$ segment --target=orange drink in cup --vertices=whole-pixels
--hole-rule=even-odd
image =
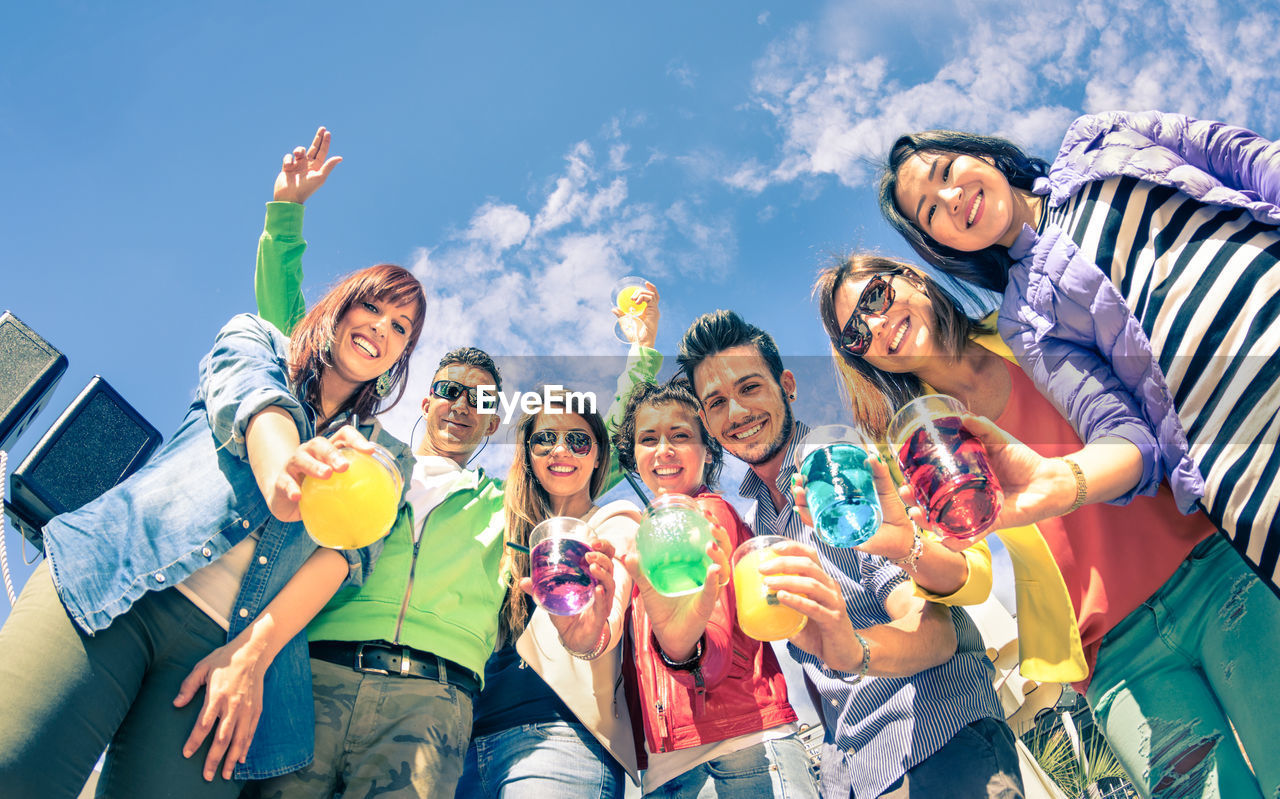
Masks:
[[[751,638],[762,641],[775,641],[789,638],[799,632],[807,621],[807,617],[795,610],[780,604],[776,594],[765,586],[758,568],[763,562],[778,557],[771,547],[788,540],[780,536],[766,535],[751,538],[742,543],[733,553],[733,578],[738,626]]]
[[[309,476],[303,478],[299,508],[307,533],[321,546],[334,549],[355,549],[369,545],[389,532],[397,515],[403,483],[402,477],[391,454],[376,444],[373,453],[364,453],[348,447],[338,448],[350,466],[343,472],[333,471],[327,480]]]

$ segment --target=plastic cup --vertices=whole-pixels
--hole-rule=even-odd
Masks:
[[[339,452],[350,462],[346,471],[334,472],[327,479],[305,476],[302,482],[299,509],[306,531],[319,546],[335,549],[354,549],[366,546],[389,533],[397,515],[403,484],[403,480],[392,455],[383,447],[376,445],[372,453],[366,453],[347,447],[339,447]]]
[[[681,596],[691,594],[701,590],[706,580],[708,568],[712,561],[706,550],[708,545],[714,541],[711,524],[690,497],[680,494],[663,494],[656,497],[645,511],[636,534],[636,544],[641,571],[656,591],[667,596]]]
[[[882,511],[870,469],[866,464],[867,456],[875,452],[874,444],[857,429],[843,425],[825,425],[813,429],[799,442],[796,452],[799,472],[804,478],[807,504],[814,522],[815,533],[823,542],[836,547],[853,547],[865,542],[876,532],[882,522]]]
[[[543,521],[531,531],[529,542],[533,595],[536,602],[551,614],[569,616],[578,614],[591,604],[593,590],[598,583],[590,573],[584,557],[590,552],[595,537],[590,527],[579,518],[558,516]]]
[[[624,315],[633,319],[640,316],[647,308],[647,302],[636,301],[636,294],[645,289],[646,281],[643,277],[635,276],[625,276],[614,283],[611,289],[611,297],[615,308],[621,311]],[[623,320],[619,319],[615,324],[614,331],[615,336],[624,343],[630,343],[623,326]]]
[[[961,424],[966,407],[958,400],[946,395],[925,395],[903,406],[890,422],[888,434],[903,473],[925,511],[927,520],[944,534],[959,539],[970,538],[987,530],[994,522],[1002,507],[1003,495],[999,482],[990,467],[985,446]]]
[[[733,553],[733,578],[738,626],[751,638],[762,641],[776,641],[792,637],[804,627],[807,617],[795,610],[779,603],[776,593],[765,587],[759,568],[761,563],[779,556],[771,548],[788,540],[780,536],[766,535],[751,538],[743,542]]]
[[[647,302],[636,301],[635,295],[644,289],[646,282],[644,278],[637,276],[626,276],[616,281],[612,288],[612,295],[615,306],[625,314],[629,316],[639,316],[647,309]]]

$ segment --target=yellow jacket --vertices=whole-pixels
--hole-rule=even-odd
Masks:
[[[1075,683],[1083,680],[1090,674],[1082,646],[1075,611],[1061,573],[1045,540],[1035,525],[996,530],[1011,558],[1015,579],[1016,615],[1020,662],[1019,671],[1024,677],[1041,682]],[[934,594],[916,586],[916,593],[925,599],[947,605],[974,605],[985,601],[990,594],[992,581],[990,553],[984,542],[963,551],[970,569],[966,583],[954,593],[944,596]],[[1013,354],[997,334],[985,334],[974,338],[977,343],[1013,362]]]

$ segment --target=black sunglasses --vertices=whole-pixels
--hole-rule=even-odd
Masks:
[[[899,275],[907,276],[908,270],[900,269],[874,275],[864,288],[850,317],[843,327],[836,343],[840,350],[861,358],[868,350],[872,340],[872,332],[862,316],[866,314],[882,315],[891,308],[895,298],[895,293],[891,283],[892,278]]]
[[[465,391],[467,396],[467,403],[473,408],[478,407],[478,388],[466,386],[453,380],[438,380],[431,384],[431,395],[453,402]]]
[[[551,453],[562,439],[569,452],[576,457],[584,457],[590,454],[594,446],[594,442],[590,434],[579,430],[559,432],[552,430],[543,430],[533,433],[530,437],[528,443],[531,453],[536,456],[545,457]]]

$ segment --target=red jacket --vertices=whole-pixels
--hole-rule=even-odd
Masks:
[[[633,646],[628,650],[623,672],[635,675],[628,687],[639,686],[629,697],[635,719],[635,704],[640,705],[645,739],[651,752],[667,752],[719,741],[795,721],[797,717],[787,699],[786,684],[772,647],[750,638],[737,626],[732,580],[722,590],[703,637],[703,654],[696,669],[688,671],[668,669],[657,653],[650,625],[638,593],[633,595],[630,623]],[[704,514],[727,531],[731,550],[753,534],[727,501],[704,487],[693,496]],[[637,739],[637,748],[643,761],[645,749]]]

